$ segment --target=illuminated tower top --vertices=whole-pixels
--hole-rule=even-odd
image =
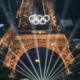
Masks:
[[[57,30],[58,26],[57,25],[56,19],[53,8],[51,0],[40,0],[42,1],[36,0],[22,0],[21,5],[17,13],[17,16],[15,17],[19,18],[19,23],[18,27],[20,30],[24,30],[29,29],[30,31],[30,26],[33,26],[31,27],[32,29],[31,30],[35,29],[35,27],[36,25],[36,29],[41,29],[42,27],[43,30],[50,29],[50,26],[52,30],[53,29]],[[42,25],[40,24],[35,25],[33,24],[29,21],[30,16],[34,15],[34,17],[32,17],[33,21],[36,19],[35,23],[37,23],[38,19],[40,23],[41,22],[41,18],[42,19],[42,23],[44,23],[46,21],[46,23]],[[50,20],[49,21],[43,20],[42,18],[44,17],[45,19],[50,18]],[[50,17],[45,17],[45,15],[49,16]]]

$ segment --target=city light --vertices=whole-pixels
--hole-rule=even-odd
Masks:
[[[39,59],[35,59],[35,63],[36,61],[37,63],[41,61]]]
[[[5,24],[0,24],[0,28],[2,28],[4,25]]]

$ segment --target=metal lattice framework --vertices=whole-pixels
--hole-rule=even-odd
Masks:
[[[26,52],[31,49],[34,48],[39,47],[43,47],[48,48],[54,51],[60,56],[64,63],[66,67],[73,62],[73,57],[69,49],[69,46],[66,38],[64,34],[54,34],[48,35],[44,34],[46,35],[39,34],[35,36],[37,37],[35,38],[34,35],[24,35],[20,36],[21,40],[24,45],[24,47],[22,46],[20,42],[17,38],[17,36],[14,36],[12,41],[11,41],[8,53],[6,56],[8,57],[8,56],[10,57],[5,59],[5,64],[6,62],[5,66],[10,67],[14,69],[16,68],[17,63],[20,58],[25,52],[24,48],[25,46]],[[50,39],[49,46],[47,46],[47,37],[51,38]],[[35,46],[35,39],[38,41],[38,46]]]
[[[5,59],[5,63],[4,66],[11,67],[12,69],[15,69],[16,68],[17,63],[20,58],[23,55],[24,52],[27,52],[29,50],[33,48],[36,48],[36,47],[45,47],[45,48],[48,48],[54,51],[60,56],[64,63],[66,68],[69,64],[72,64],[74,60],[73,56],[69,48],[69,44],[64,34],[47,34],[47,33],[46,34],[36,34],[36,39],[33,34],[24,34],[24,35],[19,35],[19,36],[17,36],[14,34],[14,30],[13,27],[10,27],[1,40],[0,42],[0,48],[2,45],[7,44],[8,45],[8,52]],[[26,26],[27,27],[27,22],[26,21],[28,19],[29,16],[32,12],[31,12],[31,9],[33,4],[33,1],[32,2],[24,2],[28,0],[22,0],[22,2],[21,5],[17,13],[17,17],[20,17],[20,20],[19,20],[19,27],[23,25],[25,27]],[[56,24],[56,19],[54,15],[53,9],[52,9],[52,3],[47,1],[47,2],[42,1],[42,4],[44,8],[44,12],[46,14],[48,13],[50,16],[51,17],[51,23],[53,27],[56,28],[57,31],[57,28],[58,28],[57,24]],[[47,41],[49,36],[51,38],[49,39],[49,45],[47,46]],[[35,45],[35,40],[37,40],[38,44],[37,46]],[[23,46],[25,47],[26,51],[24,49]],[[17,38],[20,37],[20,40]],[[22,45],[21,42],[23,43],[23,46]],[[20,42],[20,41],[22,41]],[[30,12],[30,13],[29,13]],[[11,25],[12,26],[12,25]],[[9,58],[8,58],[9,57]]]

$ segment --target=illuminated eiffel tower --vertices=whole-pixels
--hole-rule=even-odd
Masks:
[[[16,68],[17,63],[20,58],[24,53],[25,52],[33,48],[39,47],[43,47],[48,48],[54,51],[60,56],[63,61],[66,68],[68,67],[68,65],[73,63],[74,59],[72,54],[69,48],[69,44],[66,37],[64,33],[59,33],[58,26],[57,21],[56,23],[56,19],[53,9],[52,4],[53,3],[49,0],[44,1],[46,0],[39,1],[41,0],[30,0],[32,1],[26,0],[22,0],[21,6],[20,7],[18,11],[16,16],[19,20],[18,29],[19,35],[17,34],[16,36],[15,32],[16,32],[14,28],[13,30],[13,25],[11,25],[11,26],[8,30],[3,37],[0,42],[0,47],[5,46],[5,43],[8,47],[8,52],[4,61],[6,63],[3,66],[9,67],[13,69],[14,71]],[[29,28],[29,23],[30,25],[29,19],[30,15],[36,14],[32,9],[35,2],[41,2],[43,7],[44,15],[49,15],[50,17],[49,27],[50,26],[52,27],[48,30],[30,30],[26,28]],[[35,45],[35,40],[37,40],[37,45]]]

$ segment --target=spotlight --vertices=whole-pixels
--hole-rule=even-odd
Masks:
[[[37,63],[41,61],[39,59],[35,59],[35,63],[36,61]]]
[[[54,46],[53,42],[51,45],[52,46]]]
[[[76,46],[76,49],[80,49],[80,44],[79,42]]]
[[[39,31],[39,35],[40,34],[43,32]]]
[[[4,25],[5,24],[0,24],[0,28],[2,28]]]

